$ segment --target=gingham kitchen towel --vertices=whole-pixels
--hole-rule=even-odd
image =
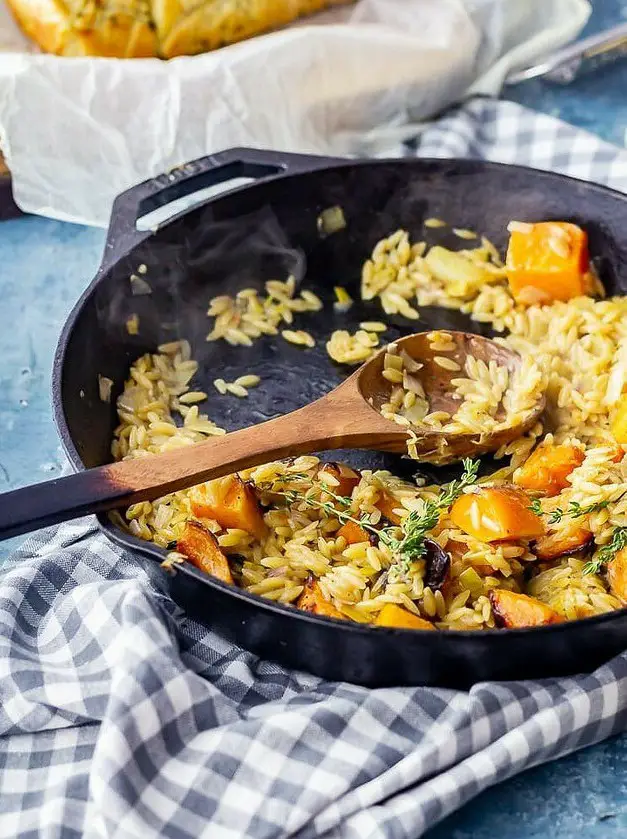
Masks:
[[[366,689],[289,672],[236,648],[184,616],[158,589],[156,568],[119,551],[97,532],[92,518],[40,533],[9,560],[0,584],[0,837],[68,837],[262,839],[273,837],[414,838],[485,788],[527,768],[599,741],[627,727],[627,653],[590,675],[537,682],[481,683],[466,692],[428,688]],[[477,99],[429,128],[415,144],[418,154],[487,157],[551,168],[627,189],[627,154],[583,133],[510,104]]]

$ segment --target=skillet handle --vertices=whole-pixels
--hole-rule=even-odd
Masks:
[[[221,436],[216,436],[198,444],[142,458],[119,461],[46,482],[17,489],[0,495],[0,541],[40,528],[76,518],[83,515],[126,507],[139,501],[152,500],[188,487],[278,459],[323,450],[343,448],[367,448],[394,451],[405,450],[406,434],[396,425],[386,420],[366,402],[358,389],[358,372],[329,394],[297,411]]]
[[[137,230],[138,219],[160,208],[203,189],[220,185],[239,178],[267,181],[282,176],[315,171],[346,162],[346,159],[246,148],[234,148],[191,161],[143,182],[120,194],[113,204],[101,270],[112,264],[140,243],[152,235],[152,230]],[[191,208],[186,208],[172,216],[167,222],[185,214]],[[231,190],[227,188],[218,194],[223,195]],[[211,198],[199,203],[209,203]]]

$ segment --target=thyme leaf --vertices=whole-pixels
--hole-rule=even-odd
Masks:
[[[563,509],[558,507],[550,513],[548,520],[548,524],[560,523],[563,517],[564,517],[564,513]]]
[[[535,498],[537,499],[533,499],[528,509],[536,515],[540,517],[544,515],[544,513],[541,506],[541,502],[539,498]]]

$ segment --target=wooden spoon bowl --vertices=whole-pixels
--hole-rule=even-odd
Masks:
[[[420,381],[428,401],[430,412],[443,411],[453,416],[461,404],[453,396],[452,380],[465,376],[465,372],[447,370],[434,360],[442,355],[458,364],[459,368],[463,371],[467,357],[471,356],[488,364],[492,361],[514,373],[522,361],[517,354],[492,340],[477,335],[446,330],[456,348],[445,353],[432,348],[431,333],[417,333],[395,341],[395,346],[413,359],[420,360],[422,367],[413,375]],[[418,435],[417,451],[421,461],[439,465],[451,463],[466,457],[489,453],[518,438],[533,426],[544,409],[545,401],[543,396],[538,402],[533,412],[527,415],[519,422],[480,434],[469,432],[452,433],[439,431],[425,426],[414,426],[414,433]],[[386,352],[385,348],[355,373],[360,394],[378,411],[389,399],[392,385],[383,378],[384,361]],[[494,419],[505,420],[505,412],[501,403]],[[404,446],[400,451],[406,451],[406,437]]]
[[[385,348],[326,396],[298,410],[275,419],[191,446],[148,457],[140,457],[109,464],[66,477],[9,492],[0,496],[0,540],[86,514],[104,511],[159,497],[197,484],[280,458],[333,449],[354,448],[407,453],[408,429],[382,416],[379,409],[389,395],[389,385],[382,376]],[[544,408],[543,397],[522,422],[483,434],[451,433],[416,425],[416,450],[420,460],[440,464],[493,451],[523,434],[535,423]],[[432,349],[427,332],[402,338],[395,344],[422,365],[419,375],[432,410],[445,410],[454,414],[457,403],[451,399],[451,379],[462,375],[444,369],[435,362],[438,351]],[[463,368],[466,358],[472,355],[487,362],[494,360],[514,371],[521,360],[515,353],[488,339],[460,332],[449,332],[455,344],[455,350],[445,353]]]

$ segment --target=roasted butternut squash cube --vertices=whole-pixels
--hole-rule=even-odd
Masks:
[[[533,551],[537,558],[543,561],[548,561],[580,552],[587,549],[593,543],[593,535],[586,525],[577,520],[565,520],[563,525],[560,529],[545,535],[536,541],[533,547]]]
[[[229,584],[234,584],[227,558],[220,548],[216,538],[210,531],[198,522],[191,521],[186,523],[182,536],[177,542],[177,550],[186,556],[195,567]]]
[[[627,444],[627,394],[624,394],[619,401],[614,414],[611,425],[611,431],[617,443],[621,444]]]
[[[520,470],[515,479],[517,484],[527,490],[541,492],[548,496],[553,496],[559,494],[561,490],[569,486],[568,476],[584,461],[584,453],[581,448],[570,445],[549,445],[545,444],[538,446]]]
[[[493,589],[488,595],[497,625],[506,628],[520,628],[544,625],[562,622],[564,618],[544,603],[530,596],[503,589]]]
[[[325,598],[319,584],[314,578],[310,578],[307,582],[303,591],[296,602],[297,608],[314,614],[344,620],[348,619],[330,601]]]
[[[327,478],[331,478],[328,484],[331,491],[338,495],[350,497],[354,488],[358,485],[361,479],[360,473],[345,464],[333,462],[326,463],[319,469],[317,477],[320,482],[324,483]]]
[[[191,492],[190,501],[193,514],[199,518],[213,519],[223,528],[242,529],[260,540],[265,536],[266,529],[261,508],[253,490],[249,484],[244,483],[238,475],[231,475],[205,483],[196,487]]]
[[[374,533],[370,533],[359,525],[351,521],[347,521],[336,533],[337,537],[342,536],[346,541],[348,545],[366,542],[372,544],[376,542],[376,537]]]
[[[408,610],[395,604],[386,604],[379,613],[375,621],[375,625],[383,627],[403,629],[426,630],[435,631],[435,627],[427,620],[415,615]]]
[[[506,268],[510,290],[516,301],[524,305],[543,304],[559,301],[566,301],[585,294],[590,290],[589,271],[589,258],[587,233],[574,224],[559,222],[541,222],[533,224],[513,223],[506,260]]]
[[[454,524],[464,532],[483,542],[492,542],[506,540],[534,539],[544,534],[544,526],[542,520],[529,509],[531,499],[522,489],[509,485],[498,487],[478,487],[472,493],[464,494],[456,501],[451,509],[450,516]]]
[[[402,509],[401,503],[395,499],[393,495],[383,489],[375,505],[381,512],[384,517],[394,525],[400,525],[402,520],[401,516],[394,511],[397,509]]]
[[[612,593],[627,605],[627,547],[616,553],[614,557],[607,565],[607,579]]]

